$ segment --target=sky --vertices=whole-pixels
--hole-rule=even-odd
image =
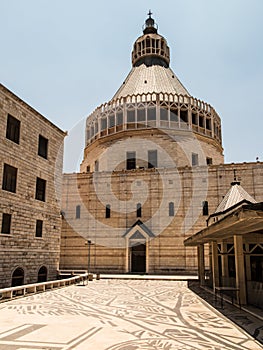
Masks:
[[[222,125],[224,154],[226,163],[255,161],[257,157],[263,162],[263,117],[262,113],[263,43],[263,0],[165,0],[134,1],[116,0],[109,1],[67,0],[0,0],[0,71],[1,83],[64,131],[68,131],[65,147],[64,171],[70,172],[79,170],[79,164],[83,157],[85,119],[96,107],[110,100],[124,80],[131,68],[131,54],[133,43],[142,33],[142,27],[150,9],[159,28],[158,32],[166,38],[171,52],[171,67],[191,95],[212,105],[221,117]]]

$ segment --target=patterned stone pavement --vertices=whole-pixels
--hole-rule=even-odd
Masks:
[[[222,350],[263,349],[261,345],[241,329],[205,303],[187,288],[187,281],[130,280],[101,280],[91,282],[86,286],[72,286],[10,301],[0,304],[0,350],[37,350],[41,349],[50,350],[68,350],[73,349],[82,350],[154,350],[158,349],[171,350]]]

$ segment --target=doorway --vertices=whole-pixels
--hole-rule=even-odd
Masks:
[[[134,273],[145,273],[146,271],[146,244],[138,244],[131,247],[131,272]]]

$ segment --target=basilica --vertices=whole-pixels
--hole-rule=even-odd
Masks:
[[[103,273],[130,273],[169,274],[192,273],[197,271],[197,253],[195,248],[190,245],[183,245],[186,239],[207,226],[210,215],[214,213],[231,187],[231,182],[236,184],[242,194],[232,201],[233,206],[239,200],[246,200],[250,203],[263,201],[262,172],[263,164],[259,162],[232,164],[225,164],[222,143],[221,120],[215,109],[209,103],[192,96],[170,67],[170,55],[168,43],[164,37],[158,33],[157,25],[150,12],[144,24],[142,35],[134,42],[131,56],[132,67],[129,73],[111,99],[97,107],[86,120],[84,156],[78,173],[63,175],[62,212],[63,216],[60,255],[60,269],[88,269]],[[209,248],[205,255],[205,265],[209,264]]]

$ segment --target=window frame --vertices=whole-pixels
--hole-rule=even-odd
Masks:
[[[37,177],[36,180],[36,184],[35,199],[40,201],[45,202],[46,200],[46,189],[47,181],[41,178]],[[40,187],[43,186],[43,188]]]
[[[17,144],[21,143],[20,142],[20,137],[21,121],[10,114],[7,115],[6,132],[6,138],[12,141]]]
[[[39,133],[38,144],[38,155],[43,158],[46,159],[48,159],[48,139],[42,135],[40,134]]]
[[[12,218],[12,214],[6,213],[2,213],[2,219],[1,230],[1,234],[11,234],[11,226]],[[8,229],[5,228],[8,227]]]
[[[35,233],[35,237],[38,238],[42,238],[43,236],[43,220],[38,219],[36,220]]]
[[[4,163],[3,174],[2,185],[2,189],[9,192],[16,193],[17,181],[18,168],[12,166],[6,163]]]

